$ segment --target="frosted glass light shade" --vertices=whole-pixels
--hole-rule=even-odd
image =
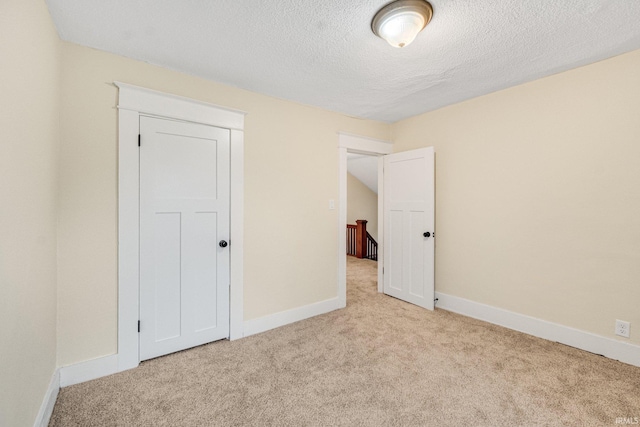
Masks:
[[[389,17],[381,22],[378,32],[380,37],[386,40],[391,45],[395,47],[403,47],[410,44],[424,27],[424,17],[420,14],[413,12],[404,12]]]
[[[430,4],[423,0],[399,0],[389,4],[380,10],[375,16],[372,22],[372,29],[374,33],[385,40],[392,46],[400,48],[409,45],[415,38],[420,31],[428,24],[431,19],[433,12]]]

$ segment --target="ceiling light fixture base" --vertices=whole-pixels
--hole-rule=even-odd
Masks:
[[[433,9],[430,3],[424,0],[397,0],[388,4],[377,12],[372,21],[371,26],[373,33],[387,41],[390,45],[400,48],[407,46],[414,40],[417,35],[430,21],[433,15]]]

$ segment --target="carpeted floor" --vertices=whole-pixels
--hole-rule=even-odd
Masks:
[[[348,308],[233,342],[222,341],[145,362],[133,370],[62,389],[49,426],[497,426],[616,425],[617,417],[640,417],[640,369],[572,348],[437,309],[431,312],[375,292],[375,262],[348,257]]]

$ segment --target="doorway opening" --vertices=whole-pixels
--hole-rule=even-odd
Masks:
[[[340,307],[346,307],[346,274],[347,269],[346,250],[347,241],[346,232],[348,216],[348,167],[349,157],[353,158],[352,163],[358,162],[367,163],[377,163],[375,174],[378,200],[377,207],[377,226],[374,231],[377,237],[378,249],[377,253],[378,267],[378,292],[382,292],[383,279],[382,274],[382,268],[384,257],[383,244],[382,197],[382,155],[392,153],[392,146],[390,142],[343,133],[340,133],[338,150],[339,154],[339,198],[338,249],[337,253],[338,259],[338,296]],[[372,231],[372,226],[367,228]],[[370,181],[372,177],[366,179]]]
[[[347,152],[347,226],[346,230],[347,238],[346,255],[377,261],[378,221],[378,157],[366,154]]]
[[[339,134],[339,185],[338,262],[338,298],[340,307],[346,307],[346,232],[348,203],[347,194],[348,153],[366,154],[377,156],[378,164],[378,243],[377,288],[378,292],[387,294],[430,310],[434,308],[435,285],[434,280],[435,232],[434,228],[435,210],[435,152],[432,146],[392,154],[392,145],[387,142],[346,134]]]

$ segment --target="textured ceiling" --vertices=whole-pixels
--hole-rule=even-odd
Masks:
[[[62,40],[103,50],[257,92],[356,116],[391,122],[487,93],[640,48],[640,0],[432,0],[434,18],[411,46],[400,49],[393,48],[370,32],[370,21],[385,0],[46,0]]]

